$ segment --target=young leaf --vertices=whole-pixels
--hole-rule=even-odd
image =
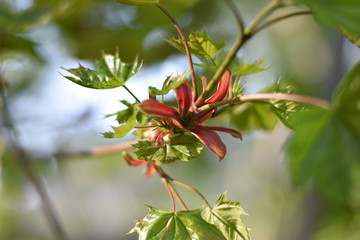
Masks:
[[[214,60],[215,57],[219,52],[226,44],[223,42],[217,42],[210,38],[205,30],[202,32],[191,32],[189,36],[189,40],[188,43],[191,53],[196,56],[200,58],[203,58],[210,59]],[[171,38],[166,39],[167,42],[174,47],[183,52],[185,52],[185,48],[183,43],[181,39],[179,38],[169,37]]]
[[[304,4],[308,6],[314,13],[316,18],[325,23],[332,26],[340,29],[341,31],[346,33],[345,37],[346,36],[351,36],[352,41],[356,42],[360,40],[360,5],[360,1],[356,0],[296,0],[297,3]]]
[[[97,64],[96,70],[92,70],[79,65],[79,67],[75,69],[64,69],[66,70],[76,76],[75,77],[69,76],[63,76],[68,79],[82,86],[90,88],[101,89],[109,89],[119,87],[124,85],[128,79],[134,75],[141,69],[141,65],[136,58],[133,63],[123,63],[116,52],[116,56],[104,54],[101,60],[97,61],[96,66]]]
[[[248,229],[241,220],[240,216],[243,215],[247,215],[247,214],[240,205],[240,203],[236,201],[232,201],[227,199],[224,192],[217,201],[212,209],[208,207],[205,207],[204,220],[211,224],[215,225],[223,234],[228,240],[250,240]]]
[[[266,68],[261,67],[261,66],[265,59],[263,58],[261,58],[259,59],[253,63],[249,64],[251,63],[246,62],[238,66],[234,66],[236,67],[232,68],[232,72],[234,76],[242,76],[256,73],[268,70],[271,67],[264,67]]]
[[[159,90],[154,87],[149,87],[150,96],[151,95],[153,96],[158,95],[164,95],[168,93],[172,90],[175,89],[181,85],[187,78],[190,72],[188,71],[183,74],[178,76],[173,77],[169,76],[164,82],[161,90]]]
[[[117,121],[122,125],[118,127],[112,127],[114,131],[115,132],[106,132],[102,135],[106,138],[119,138],[123,137],[129,133],[135,126],[137,119],[137,115],[139,111],[138,105],[134,104],[130,104],[125,101],[121,102],[128,106],[128,108],[117,113]]]
[[[213,225],[208,223],[202,219],[201,215],[202,209],[185,211],[172,212],[152,207],[149,206],[149,213],[144,219],[136,221],[135,226],[129,233],[137,232],[139,236],[139,240],[187,240],[194,239],[201,240],[226,240],[222,233]]]
[[[358,164],[360,153],[360,113],[359,109],[360,95],[360,64],[357,64],[349,74],[342,80],[342,84],[337,92],[334,101],[334,108],[331,112],[319,109],[308,112],[302,112],[295,114],[295,119],[300,127],[291,139],[288,145],[289,165],[294,183],[300,185],[304,184],[312,180],[317,188],[330,200],[339,203],[348,204],[351,199],[351,190],[354,183],[354,169],[358,168]]]
[[[154,5],[160,2],[158,1],[160,0],[114,0],[117,2],[129,5]]]
[[[210,38],[207,33],[205,29],[202,33],[200,32],[191,32],[189,39],[190,39],[189,44],[192,53],[200,58],[203,58],[214,59],[215,57],[222,48],[226,46],[225,42],[221,42],[219,43]]]
[[[144,160],[149,161],[153,160],[160,163],[169,163],[177,160],[188,161],[198,158],[203,148],[203,144],[197,140],[194,136],[185,134],[181,134],[174,137],[171,142],[166,144],[162,147],[158,147],[154,142],[148,141],[140,141],[133,145],[136,149],[135,153],[140,160]]]

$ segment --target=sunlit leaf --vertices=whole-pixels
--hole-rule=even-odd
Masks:
[[[220,196],[220,197],[217,201],[212,209],[208,207],[204,207],[205,209],[204,216],[204,220],[216,226],[223,234],[228,240],[250,240],[248,229],[244,224],[241,219],[241,215],[247,215],[247,214],[240,205],[240,203],[236,201],[232,201],[227,199],[225,193]]]
[[[336,202],[347,203],[351,200],[351,188],[354,182],[355,170],[357,170],[360,153],[360,111],[359,107],[360,97],[360,64],[358,64],[353,69],[342,81],[334,100],[334,109],[330,111],[319,109],[313,111],[296,113],[294,119],[297,121],[299,128],[291,139],[288,145],[289,163],[294,183],[301,185],[306,183],[312,180],[317,188],[331,200]]]
[[[192,239],[203,240],[226,240],[222,233],[213,225],[206,222],[201,216],[202,209],[186,211],[173,212],[151,207],[149,207],[149,213],[144,219],[136,221],[135,227],[129,232],[132,233],[136,232],[139,236],[139,240],[188,240]]]
[[[360,38],[360,1],[356,0],[296,0],[297,3],[305,4],[313,11],[316,18],[325,23],[332,26],[340,29],[347,36],[354,42],[358,42]]]
[[[66,70],[74,75],[76,77],[68,76],[63,76],[68,79],[82,86],[90,88],[101,89],[107,89],[119,87],[124,85],[128,79],[134,75],[140,70],[141,66],[137,59],[132,63],[124,63],[119,57],[117,52],[116,55],[112,55],[104,54],[101,60],[97,61],[96,66],[97,64],[96,70],[92,70],[79,65],[79,67],[75,69],[64,69]]]
[[[215,57],[219,52],[226,44],[223,42],[217,42],[209,37],[209,36],[205,30],[202,32],[191,32],[189,36],[189,40],[188,43],[190,50],[191,53],[196,56],[200,58],[214,59]],[[179,38],[171,37],[166,40],[170,45],[171,45],[179,50],[183,52],[185,52],[185,47],[181,39]]]
[[[194,136],[185,134],[181,134],[174,137],[170,143],[165,144],[161,147],[156,146],[155,142],[147,141],[140,141],[133,145],[136,149],[135,153],[140,160],[144,160],[149,161],[153,160],[160,163],[169,163],[177,160],[188,161],[192,160],[199,157],[202,149],[203,149],[203,144],[197,140]]]
[[[205,30],[202,32],[192,32],[189,36],[190,42],[189,40],[189,45],[193,54],[199,57],[205,58],[214,59],[215,57],[222,48],[226,46],[227,45],[223,42],[217,42],[209,37],[209,36]]]
[[[129,5],[153,5],[159,3],[159,0],[114,0],[117,2]]]
[[[173,77],[169,76],[164,82],[161,90],[157,89],[154,87],[149,87],[150,96],[151,95],[164,95],[168,93],[172,90],[175,89],[181,85],[187,78],[190,72],[188,71],[183,74],[178,76]]]
[[[234,76],[243,76],[260,72],[265,71],[269,69],[269,67],[261,67],[261,66],[265,60],[264,58],[261,58],[259,59],[253,63],[244,62],[243,64],[233,67],[232,70]]]

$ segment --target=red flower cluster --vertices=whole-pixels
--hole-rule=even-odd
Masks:
[[[195,136],[215,154],[218,156],[219,160],[223,159],[226,153],[226,147],[219,136],[215,131],[219,131],[226,132],[237,138],[241,138],[241,133],[233,129],[211,126],[205,126],[204,122],[209,119],[216,108],[211,108],[205,111],[200,112],[196,110],[205,105],[218,102],[224,100],[230,88],[232,77],[230,70],[226,70],[219,82],[217,91],[201,105],[197,105],[192,93],[192,88],[185,80],[179,87],[175,89],[176,97],[178,104],[178,109],[171,107],[152,99],[146,100],[140,103],[140,107],[144,113],[159,120],[166,127],[154,127],[152,130],[152,135],[148,140],[156,142],[158,146],[162,146],[166,142],[170,141],[174,133],[183,131],[187,131],[191,133]]]

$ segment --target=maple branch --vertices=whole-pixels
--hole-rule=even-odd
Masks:
[[[193,94],[194,98],[197,98],[197,86],[195,73],[194,66],[192,59],[191,52],[188,43],[184,34],[179,25],[176,21],[171,15],[168,11],[158,4],[155,5],[171,20],[169,21],[171,21],[178,32],[184,45],[188,60],[191,73],[192,84],[193,90]]]
[[[316,106],[327,110],[331,110],[331,103],[328,101],[320,98],[308,96],[294,94],[276,93],[258,93],[256,94],[243,95],[235,98],[222,101],[205,105],[199,108],[198,111],[202,112],[211,109],[217,108],[217,107],[229,104],[235,104],[240,103],[257,101],[266,100],[278,100],[291,101]]]
[[[94,147],[93,149],[81,151],[67,152],[60,152],[55,154],[55,157],[61,158],[80,157],[100,156],[118,152],[120,152],[131,149],[134,147],[132,145],[142,140],[140,139],[141,140],[136,140],[127,142],[123,142],[123,143],[105,146],[98,147]]]

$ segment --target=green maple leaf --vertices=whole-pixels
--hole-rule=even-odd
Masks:
[[[128,79],[135,75],[140,69],[142,64],[141,65],[136,58],[133,63],[124,63],[119,57],[117,52],[115,55],[104,54],[101,60],[97,61],[96,66],[96,70],[89,69],[79,65],[79,67],[74,69],[65,69],[76,77],[68,76],[63,76],[66,78],[80,85],[88,88],[103,89],[109,89],[119,87],[124,85]]]
[[[360,0],[296,0],[297,3],[306,5],[313,11],[316,18],[320,21],[337,28],[347,37],[354,43],[359,46],[360,36]]]
[[[205,29],[203,32],[191,32],[189,36],[189,40],[188,43],[190,50],[191,53],[196,56],[200,58],[210,59],[214,60],[214,59],[219,52],[226,44],[223,42],[216,42],[215,40],[211,39],[209,35],[207,33]],[[169,37],[171,38],[166,39],[167,42],[174,47],[183,52],[185,52],[185,47],[181,38]]]
[[[299,127],[290,141],[288,145],[289,165],[294,183],[299,185],[303,185],[312,180],[317,188],[331,201],[345,204],[349,204],[352,201],[353,187],[359,173],[355,170],[358,168],[360,152],[360,113],[359,109],[360,95],[360,64],[359,62],[343,80],[334,98],[334,106],[331,111],[327,111],[320,109],[316,109],[312,111],[296,113],[294,119]]]
[[[177,88],[178,87],[185,81],[186,81],[187,77],[188,76],[190,72],[188,71],[183,74],[175,77],[173,77],[169,76],[164,82],[161,90],[157,89],[154,87],[149,87],[149,89],[150,95],[154,95],[152,96],[159,95],[164,95],[168,93],[172,90]]]
[[[261,67],[261,66],[265,60],[265,58],[261,58],[256,61],[252,63],[245,62],[239,65],[232,68],[232,72],[234,76],[243,76],[260,72],[265,71],[269,69],[269,67]]]
[[[201,215],[202,209],[186,211],[173,212],[160,209],[149,206],[149,213],[144,219],[136,221],[135,227],[128,234],[136,232],[139,236],[139,240],[190,240],[194,239],[201,240],[227,240],[215,226],[204,221]]]
[[[116,118],[119,124],[123,124],[118,127],[111,127],[113,128],[113,132],[106,132],[102,135],[106,138],[119,138],[123,137],[129,133],[135,126],[137,121],[137,117],[139,113],[139,108],[137,104],[131,104],[126,101],[121,101],[123,104],[127,106],[127,108],[114,114],[108,115],[107,117],[111,116],[116,115]]]
[[[240,217],[242,215],[247,215],[247,214],[240,205],[240,203],[236,201],[227,200],[225,192],[219,198],[215,204],[213,208],[205,207],[204,220],[216,226],[223,234],[227,240],[250,240],[249,233],[248,234],[249,229],[245,226]]]
[[[136,149],[135,153],[140,160],[152,161],[153,160],[160,163],[169,163],[177,160],[188,161],[192,160],[199,157],[201,152],[203,148],[203,144],[195,137],[191,135],[181,134],[174,137],[170,143],[166,143],[161,147],[156,146],[155,142],[147,141],[140,141],[133,145]]]

